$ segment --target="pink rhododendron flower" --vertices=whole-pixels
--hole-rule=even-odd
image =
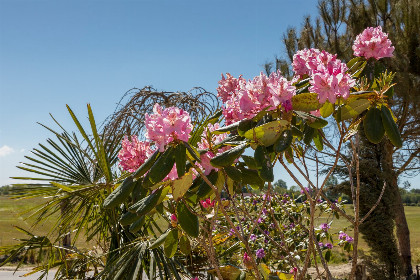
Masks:
[[[297,51],[295,55],[293,57],[293,63],[292,61],[293,70],[295,74],[300,76],[307,75],[311,75],[313,70],[317,68],[316,67],[317,63],[312,62],[316,59],[320,52],[318,49],[314,49],[310,48],[312,49],[305,49]]]
[[[118,152],[118,157],[120,161],[119,165],[123,168],[122,169],[130,172],[134,172],[137,169],[143,164],[145,160],[153,154],[154,150],[150,146],[150,142],[142,141],[138,140],[136,135],[131,136],[131,142],[126,135],[122,141],[122,149]]]
[[[356,39],[352,48],[355,56],[362,56],[368,59],[372,57],[377,60],[381,58],[393,56],[393,52],[395,48],[392,46],[392,42],[388,38],[388,34],[383,32],[381,25],[375,28],[371,27],[366,28],[361,34],[357,35]]]
[[[324,104],[328,99],[331,103],[335,103],[338,97],[346,99],[348,98],[350,89],[355,84],[355,80],[346,72],[348,69],[345,63],[343,63],[333,55],[325,51],[320,51],[317,49],[305,49],[297,52],[294,57],[293,65],[293,69],[297,75],[307,75],[311,78],[310,82],[311,86],[309,90],[318,94],[319,103]]]
[[[227,73],[225,78],[223,74],[222,75],[222,79],[218,82],[219,86],[217,89],[218,95],[222,100],[224,102],[226,102],[230,97],[238,88],[240,84],[241,83],[245,83],[246,81],[240,75],[238,79],[234,78],[231,74]]]
[[[268,77],[263,73],[251,80],[245,81],[242,77],[234,80],[230,74],[227,74],[228,80],[222,76],[218,90],[219,96],[224,102],[223,113],[227,125],[240,120],[252,118],[262,110],[266,108],[270,110],[275,110],[281,106],[286,111],[291,110],[291,99],[295,93],[295,88],[290,81],[288,81],[278,72],[273,73]]]
[[[201,140],[198,144],[198,149],[204,150],[211,149],[205,153],[200,155],[200,159],[201,161],[200,165],[203,170],[204,168],[204,174],[209,175],[212,170],[219,170],[210,164],[210,160],[216,155],[212,150],[211,144],[215,144],[219,143],[229,135],[227,133],[219,134],[212,134],[210,133],[217,129],[221,127],[219,123],[215,123],[214,125],[210,124],[204,129]],[[229,149],[229,147],[223,147],[218,149],[217,153],[223,152]]]
[[[153,108],[154,113],[150,115],[146,113],[145,116],[146,138],[154,141],[159,150],[159,151],[163,152],[166,144],[173,142],[171,141],[177,140],[188,141],[192,127],[191,120],[189,114],[185,111],[176,107],[171,107],[163,109],[160,105],[156,103]]]
[[[286,112],[292,109],[291,106],[291,101],[292,97],[296,94],[296,88],[292,84],[292,83],[282,76],[279,70],[270,74],[269,78],[268,89],[269,93],[272,97],[268,100],[273,109],[281,105],[283,106]]]

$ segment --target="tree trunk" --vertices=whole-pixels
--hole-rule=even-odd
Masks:
[[[399,252],[401,257],[401,261],[403,265],[404,273],[407,277],[413,274],[411,258],[410,233],[405,215],[404,208],[402,201],[400,192],[398,186],[398,175],[393,169],[393,162],[392,158],[393,152],[393,148],[392,144],[387,141],[385,145],[385,161],[388,168],[385,169],[389,177],[387,179],[389,190],[393,193],[394,201],[392,208],[394,209],[394,218],[396,226],[396,232],[399,248]]]

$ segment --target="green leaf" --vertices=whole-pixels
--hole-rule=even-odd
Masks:
[[[137,179],[144,175],[153,165],[158,157],[159,157],[160,153],[159,151],[156,151],[153,155],[146,160],[133,174],[133,178],[136,179]]]
[[[142,199],[136,203],[129,207],[129,211],[137,213],[138,216],[142,216],[147,214],[148,213],[157,205],[160,198],[163,190],[164,188],[157,190],[148,196]]]
[[[334,111],[334,107],[332,103],[331,103],[327,100],[322,106],[320,109],[320,113],[323,118],[326,118],[330,116],[333,112]]]
[[[243,137],[246,132],[247,131],[253,127],[254,123],[254,121],[252,120],[241,120],[238,126],[238,134]]]
[[[313,116],[312,120],[308,120],[307,123],[310,127],[317,129],[320,129],[328,125],[328,121],[324,120],[324,119]]]
[[[154,249],[158,247],[162,244],[163,244],[166,238],[171,231],[169,230],[167,231],[160,236],[150,245],[149,249]]]
[[[253,140],[257,143],[261,144],[267,147],[273,145],[281,135],[281,132],[285,129],[289,122],[285,120],[276,120],[256,127],[245,132],[244,136],[248,139]]]
[[[182,142],[185,146],[187,150],[187,154],[191,160],[195,159],[197,162],[201,162],[200,158],[200,154],[192,147],[191,147],[189,143],[185,142]]]
[[[315,129],[307,125],[305,125],[304,132],[304,136],[303,140],[305,144],[310,145],[311,142],[313,138],[315,133]]]
[[[381,110],[378,109],[374,107],[374,108],[369,109],[367,113],[363,122],[365,135],[369,141],[375,144],[378,144],[382,139],[385,133],[384,127],[383,126],[381,114]]]
[[[135,233],[139,231],[141,229],[145,222],[145,216],[143,216],[141,217],[133,223],[131,225],[129,228],[129,230],[131,233]]]
[[[164,252],[166,257],[171,258],[174,256],[177,250],[178,244],[178,230],[176,229],[172,229],[166,237],[164,244]]]
[[[213,191],[213,189],[203,180],[200,185],[197,192],[197,195],[199,199],[205,198],[209,196]],[[214,185],[216,182],[218,178],[218,173],[220,172],[212,171],[207,177],[212,184]]]
[[[233,166],[227,166],[229,167],[225,167],[224,169],[227,175],[233,180],[237,182],[241,182],[242,180],[242,174],[240,170]]]
[[[187,236],[186,235],[182,235],[179,241],[179,247],[181,252],[185,255],[190,255],[191,253],[191,247],[190,242]]]
[[[103,207],[106,209],[110,209],[114,208],[124,202],[124,201],[132,192],[134,188],[135,184],[132,177],[130,176],[124,180],[122,184],[121,184],[104,200]]]
[[[273,147],[275,152],[278,153],[284,152],[291,144],[293,140],[293,135],[291,130],[286,130],[282,132],[281,135],[274,145],[274,147]]]
[[[175,159],[177,171],[178,178],[180,178],[185,174],[186,170],[186,146],[181,143],[180,143],[176,146],[175,151]]]
[[[340,120],[342,121],[356,117],[369,108],[370,104],[370,101],[366,99],[357,99],[352,101],[347,104],[340,107]]]
[[[189,236],[194,237],[198,237],[199,233],[199,222],[198,218],[194,213],[190,212],[190,211],[184,203],[180,202],[177,207],[177,214],[178,222],[181,227]]]
[[[321,105],[318,100],[318,94],[316,93],[306,92],[293,96],[292,98],[292,102],[293,110],[300,111],[308,112],[318,110],[321,106]]]
[[[271,272],[267,265],[263,263],[260,263],[258,266],[258,268],[264,279],[265,280],[269,279],[270,274]]]
[[[242,182],[243,184],[247,184],[252,186],[256,186],[260,187],[260,188],[264,186],[264,180],[261,179],[258,173],[258,171],[245,168],[240,168],[240,169],[242,176]]]
[[[169,174],[173,167],[175,162],[174,149],[173,147],[168,147],[166,151],[158,158],[150,170],[148,176],[149,180],[154,184],[156,184],[160,182]]]
[[[125,212],[121,217],[119,221],[122,226],[126,226],[131,224],[138,220],[140,217],[135,213],[129,212]]]
[[[218,154],[210,160],[212,166],[220,168],[232,165],[237,158],[241,155],[247,146],[249,144],[245,143],[240,145],[223,152]]]
[[[239,122],[236,122],[227,126],[222,127],[213,131],[212,133],[215,134],[222,134],[228,132],[234,131],[238,128],[239,124],[242,121],[237,121]]]
[[[324,150],[323,149],[323,140],[321,135],[318,130],[315,130],[315,131],[314,135],[313,140],[317,149],[320,151]]]
[[[331,250],[327,250],[325,254],[325,259],[328,263],[331,259],[331,257],[332,253]]]
[[[388,137],[391,143],[396,147],[401,148],[402,146],[402,141],[399,129],[392,116],[392,114],[390,110],[384,105],[381,108],[382,120],[383,126]]]
[[[255,159],[253,157],[245,155],[243,155],[241,156],[247,166],[251,169],[258,169],[257,164],[255,161]]]
[[[172,181],[172,192],[173,198],[174,200],[178,200],[183,197],[192,184],[193,180],[192,172],[187,172],[182,178]]]
[[[274,181],[274,177],[273,168],[270,158],[270,156],[264,146],[258,146],[255,151],[254,156],[256,162],[258,167],[258,173],[263,180],[269,182],[270,182]]]
[[[93,114],[90,104],[88,104],[87,107],[88,109],[89,121],[91,125],[92,133],[94,137],[96,146],[96,153],[98,162],[100,165],[101,169],[105,176],[107,180],[107,182],[111,182],[112,178],[111,168],[109,164],[109,161],[105,152],[103,143],[97,131],[96,126],[95,120]]]

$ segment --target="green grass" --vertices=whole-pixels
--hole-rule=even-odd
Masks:
[[[420,260],[420,207],[414,206],[405,206],[404,208],[410,232],[410,239],[413,261],[418,263]],[[348,228],[347,233],[351,236],[353,236],[353,231],[350,227],[350,224],[345,217],[340,217],[340,219],[334,219],[330,231],[332,233],[337,233],[344,228]],[[368,247],[362,236],[360,237],[358,247],[365,252],[369,251]],[[318,224],[331,221],[332,220],[327,218],[329,217],[323,216],[317,219]],[[352,206],[348,205],[345,205],[345,209],[346,213],[353,214]]]
[[[27,235],[15,229],[14,226],[20,227],[36,235],[41,236],[48,235],[53,229],[57,215],[53,216],[49,219],[42,222],[34,228],[31,227],[36,220],[36,216],[31,217],[27,212],[38,205],[45,203],[48,199],[40,198],[35,198],[18,200],[5,196],[0,196],[0,246],[14,245],[20,242],[16,239],[29,237]],[[75,246],[84,248],[91,247],[84,240],[78,240]]]
[[[54,217],[32,229],[31,226],[35,220],[35,217],[24,218],[29,215],[23,215],[23,218],[20,214],[27,211],[40,204],[45,203],[46,199],[38,198],[19,200],[10,199],[8,196],[0,196],[0,246],[12,245],[18,243],[14,238],[24,238],[28,236],[16,230],[13,225],[21,227],[30,231],[38,235],[47,235],[52,229],[54,225]],[[412,206],[406,206],[405,211],[410,231],[410,235],[413,257],[413,261],[420,262],[420,207]],[[352,230],[349,228],[350,224],[345,218],[341,217],[340,219],[334,219],[331,230],[332,233],[337,233],[344,228],[349,227],[348,233],[352,236]],[[369,251],[367,246],[362,237],[359,243],[359,248],[365,251]],[[87,243],[79,239],[75,246],[90,247]],[[322,217],[317,219],[317,224],[327,222],[327,216]],[[350,205],[346,205],[345,209],[347,213],[352,213]]]

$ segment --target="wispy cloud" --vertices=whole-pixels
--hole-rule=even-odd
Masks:
[[[14,149],[6,145],[2,145],[4,146],[0,147],[0,157],[3,157],[8,155],[14,153]]]

